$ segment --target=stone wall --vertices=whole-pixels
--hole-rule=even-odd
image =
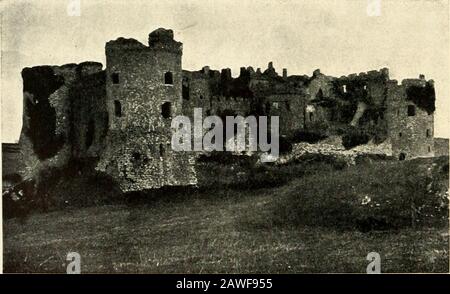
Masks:
[[[435,156],[449,156],[449,139],[447,138],[435,138],[434,141],[434,148]]]
[[[183,100],[183,112],[191,116],[194,107],[200,107],[204,109],[203,115],[219,115],[225,111],[235,115],[246,115],[250,114],[276,116],[280,117],[280,135],[289,136],[298,131],[317,132],[325,136],[342,135],[357,130],[378,144],[391,138],[393,156],[409,158],[433,155],[433,129],[434,89],[431,83],[419,78],[405,80],[403,85],[397,86],[395,81],[390,81],[388,68],[343,76],[338,78],[325,75],[318,70],[314,71],[311,77],[305,76],[288,76],[287,71],[283,69],[283,76],[279,76],[271,62],[263,73],[259,68],[256,72],[250,67],[242,68],[239,77],[232,78],[230,69],[224,69],[219,72],[205,67],[201,71],[183,73],[189,99]],[[406,112],[409,104],[417,108],[414,116],[408,116]],[[418,87],[413,95],[408,94],[412,86]],[[242,93],[241,97],[235,94]],[[401,132],[403,137],[398,137]]]
[[[20,146],[16,143],[2,143],[2,176],[4,176],[16,174],[20,175],[22,171],[20,171],[22,168],[20,164],[21,163]]]
[[[391,145],[389,140],[380,144],[376,144],[371,141],[367,144],[355,147],[349,150],[345,149],[340,140],[335,137],[332,137],[314,144],[306,143],[298,143],[293,145],[292,152],[286,155],[281,156],[276,163],[279,164],[284,164],[294,160],[300,159],[304,156],[309,154],[330,156],[342,159],[349,165],[355,165],[358,157],[371,156],[369,155],[378,156],[381,158],[386,158],[392,155]]]
[[[107,105],[109,116],[109,134],[107,140],[106,147],[97,168],[112,175],[119,183],[123,191],[132,191],[156,188],[166,185],[190,185],[196,183],[195,173],[190,158],[190,154],[184,153],[174,154],[171,150],[171,118],[182,113],[182,71],[181,66],[182,44],[173,40],[173,31],[160,29],[150,33],[148,47],[135,40],[122,38],[106,43],[107,68],[106,73],[106,87]]]
[[[2,143],[2,186],[3,190],[7,189],[12,186],[16,184],[22,180],[21,176],[23,167],[22,165],[20,149],[19,145],[16,143]]]
[[[269,96],[265,98],[267,114],[271,116],[279,116],[280,130],[280,135],[285,136],[291,135],[296,130],[305,128],[306,122],[308,119],[305,115],[305,101],[301,95],[291,94],[275,94]]]
[[[413,101],[407,97],[407,90],[411,85],[425,87],[427,83],[424,79],[411,79],[409,80],[404,80],[400,86],[396,81],[389,81],[387,92],[386,114],[389,136],[391,139],[394,156],[400,159],[409,159],[417,157],[430,157],[434,156],[434,116],[433,112],[430,113],[426,110],[419,107]]]
[[[106,104],[106,95],[105,72],[100,65],[91,64],[90,66],[83,66],[82,68],[86,73],[81,75],[81,78],[77,81],[72,89],[72,97],[73,95],[72,105],[71,122],[73,126],[71,134],[72,148],[72,153],[75,158],[98,158],[104,148],[105,139],[108,129],[108,116]]]
[[[22,178],[38,178],[40,171],[55,167],[62,167],[68,164],[70,160],[85,157],[87,150],[80,145],[80,133],[85,131],[84,121],[80,117],[88,118],[97,113],[87,113],[86,108],[99,109],[99,105],[106,103],[101,90],[104,85],[103,81],[96,78],[102,72],[102,64],[94,62],[85,62],[80,64],[68,64],[61,66],[40,66],[23,69],[22,74],[24,85],[23,91],[24,95],[24,101],[23,124],[19,142],[21,153],[21,160],[24,167],[22,174]],[[95,121],[93,127],[99,129],[99,133],[106,133],[106,126]],[[98,138],[92,145],[99,143],[104,139]],[[100,146],[95,148],[99,150]]]

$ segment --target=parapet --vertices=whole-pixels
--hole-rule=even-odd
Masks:
[[[173,31],[162,28],[160,28],[150,33],[148,39],[148,47],[135,39],[129,38],[125,38],[121,37],[115,40],[112,40],[106,43],[106,51],[117,49],[122,50],[134,50],[138,49],[143,50],[149,49],[162,50],[178,53],[182,53],[182,43],[174,40],[173,35]]]
[[[86,77],[103,71],[103,67],[102,63],[89,61],[78,64],[74,63],[65,64],[60,66],[54,65],[46,65],[31,67],[27,67],[22,70],[22,76],[25,82],[32,81],[35,79],[46,76],[53,79],[57,78],[64,81],[65,84],[73,82],[77,80],[82,77]]]
[[[221,70],[221,78],[226,80],[230,80],[232,79],[232,75],[231,70],[230,68],[226,68]]]
[[[403,79],[401,83],[402,85],[407,87],[412,86],[425,86],[427,82],[425,79],[414,79],[408,78],[410,79]]]
[[[161,28],[158,28],[149,34],[149,47],[158,43],[162,43],[174,41],[174,37],[173,30]]]
[[[106,49],[145,49],[146,47],[145,45],[134,39],[130,38],[125,38],[121,37],[115,40],[112,40],[106,43]]]
[[[175,41],[174,38],[173,30],[161,28],[157,28],[159,29],[155,30],[149,34],[148,43],[149,41],[149,48],[172,51],[175,52],[181,52],[182,50],[182,43],[180,42]]]
[[[77,68],[78,72],[80,75],[81,76],[87,76],[96,73],[100,72],[103,70],[103,66],[101,63],[97,62],[88,61],[86,62],[80,63]]]
[[[354,73],[346,76],[342,76],[338,79],[343,81],[350,80],[348,81],[355,80],[367,81],[370,80],[376,80],[380,79],[384,81],[389,81],[389,69],[387,68],[383,68],[379,70],[373,70],[365,72],[361,72],[358,74]]]

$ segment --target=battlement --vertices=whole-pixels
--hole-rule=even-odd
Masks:
[[[79,64],[73,63],[65,64],[60,66],[54,65],[44,65],[40,66],[30,67],[23,68],[22,73],[23,79],[31,82],[37,78],[45,76],[55,81],[57,80],[61,83],[70,83],[75,81],[83,77],[86,77],[103,71],[103,66],[100,62],[87,61]]]
[[[379,70],[373,70],[365,72],[362,72],[358,74],[357,73],[353,73],[346,76],[342,76],[337,79],[341,82],[344,82],[349,81],[347,82],[358,81],[364,82],[368,81],[375,80],[389,81],[389,69],[387,68],[383,68]]]

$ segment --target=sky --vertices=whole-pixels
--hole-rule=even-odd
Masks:
[[[288,74],[311,74],[317,68],[327,75],[340,76],[388,67],[392,79],[416,78],[421,74],[435,81],[437,100],[435,119],[435,137],[450,137],[450,107],[447,102],[450,94],[449,63],[449,0],[443,0],[209,0],[175,0],[171,1],[135,0],[80,0],[80,15],[73,15],[77,10],[67,9],[79,0],[22,0],[8,1],[2,0],[1,4],[1,142],[13,142],[19,139],[22,121],[22,83],[20,72],[25,67],[40,65],[60,65],[73,62],[94,61],[105,63],[104,46],[107,41],[122,37],[134,38],[146,44],[150,32],[160,27],[173,29],[176,40],[183,42],[183,69],[197,70],[208,64],[212,69],[231,68],[234,77],[238,75],[240,66],[249,66],[267,68],[268,61],[273,61],[274,66],[281,75],[282,68],[288,68]],[[380,2],[379,10],[374,2]]]

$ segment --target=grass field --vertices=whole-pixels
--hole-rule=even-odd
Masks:
[[[25,221],[15,218],[4,221],[4,272],[66,272],[66,253],[75,251],[81,255],[81,272],[191,273],[298,273],[321,272],[357,272],[364,273],[369,262],[366,258],[367,254],[374,251],[381,255],[381,272],[448,272],[448,225],[438,228],[426,226],[414,229],[380,230],[363,233],[357,230],[341,230],[330,227],[296,224],[273,225],[264,219],[273,217],[274,207],[284,206],[291,195],[286,194],[286,190],[298,189],[303,178],[298,178],[278,187],[261,189],[226,189],[192,190],[162,197],[142,198],[132,201],[93,207],[66,209],[45,213],[30,214]]]

